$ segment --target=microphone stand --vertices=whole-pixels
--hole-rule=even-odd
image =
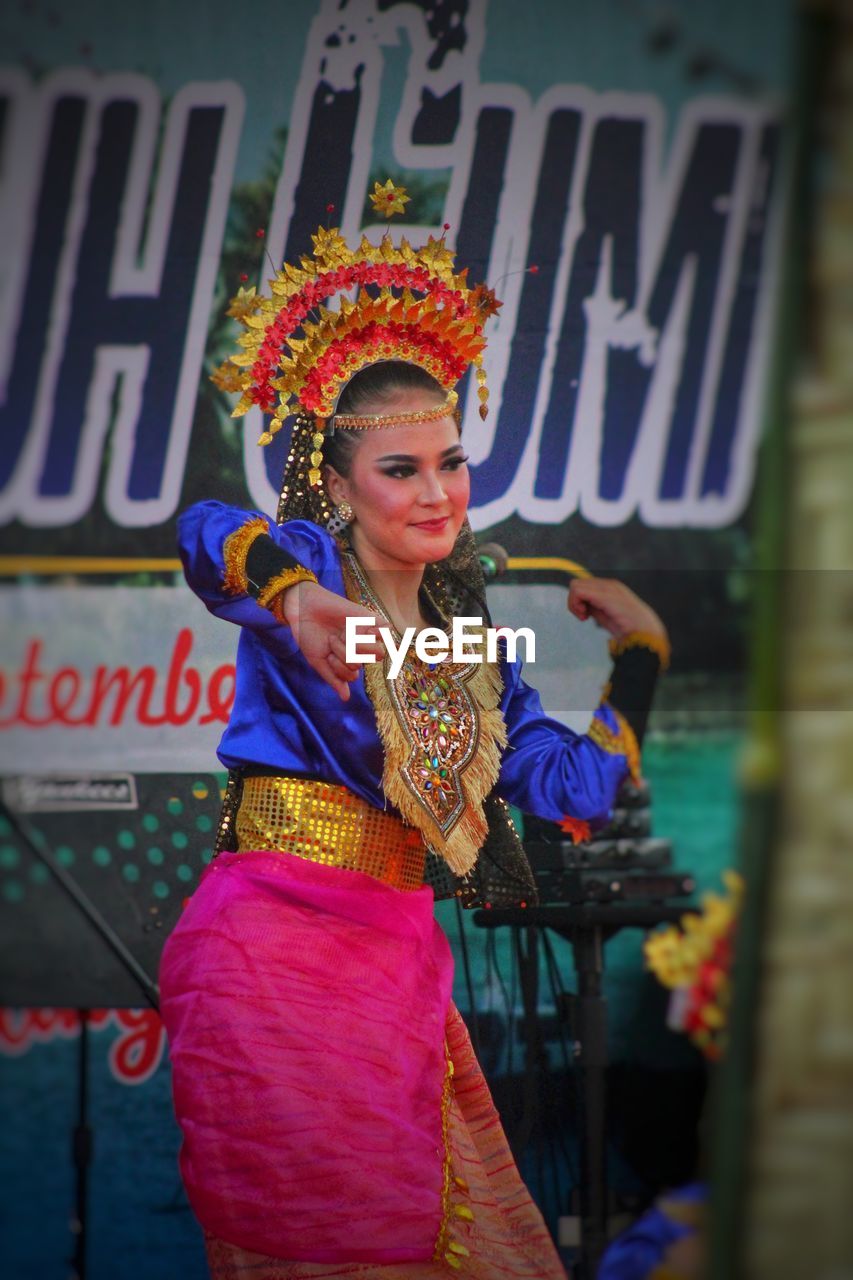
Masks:
[[[80,1025],[78,1064],[77,1120],[72,1130],[72,1159],[75,1170],[75,1215],[70,1226],[75,1238],[73,1260],[73,1280],[86,1280],[88,1208],[88,1178],[93,1152],[93,1135],[89,1119],[89,1009],[77,1009]],[[70,899],[100,935],[120,962],[137,982],[147,1002],[155,1011],[159,1011],[159,990],[156,983],[137,961],[95,905],[49,849],[36,843],[6,802],[0,796],[0,812],[22,843],[36,859],[45,865]]]

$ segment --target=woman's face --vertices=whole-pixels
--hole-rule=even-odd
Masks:
[[[346,498],[353,510],[352,541],[359,558],[371,568],[412,568],[440,560],[450,554],[467,512],[470,488],[467,464],[455,419],[449,415],[435,421],[361,430],[348,477],[342,477],[330,467],[327,472],[329,493],[335,504]],[[379,408],[366,407],[362,412],[407,412],[433,408],[437,400],[431,392],[407,390],[384,402]]]

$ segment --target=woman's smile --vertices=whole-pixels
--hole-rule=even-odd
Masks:
[[[415,527],[420,529],[428,533],[442,533],[448,524],[449,516],[420,522],[413,522]]]

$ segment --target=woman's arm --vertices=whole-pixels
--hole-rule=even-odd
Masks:
[[[508,737],[497,785],[499,795],[525,812],[556,822],[568,819],[583,823],[606,819],[620,786],[629,773],[629,746],[621,737],[622,726],[616,713],[604,703],[597,709],[590,730],[585,734],[577,733],[545,714],[538,692],[521,680],[519,663],[504,663],[503,670],[505,686],[502,704]]]
[[[669,648],[665,628],[653,610],[619,582],[587,578],[573,582],[568,608],[581,619],[591,618],[611,632],[614,663],[611,679],[587,733],[579,735],[545,714],[538,694],[521,680],[519,664],[504,664],[505,691],[502,705],[508,733],[508,743],[497,787],[502,795],[524,811],[565,825],[580,837],[587,822],[606,820],[622,782],[629,776],[639,779],[641,745],[659,669],[667,664]]]
[[[668,668],[670,651],[668,640],[639,631],[610,642],[610,652],[614,660],[606,697],[609,704],[621,714],[630,727],[641,748],[659,674]]]
[[[611,634],[610,651],[614,664],[605,698],[627,723],[641,746],[659,672],[669,666],[670,646],[666,628],[654,610],[624,584],[612,579],[573,579],[568,598],[568,610],[581,620],[591,619]]]
[[[298,521],[277,527],[259,512],[246,511],[214,501],[198,502],[178,517],[178,545],[186,579],[190,587],[212,613],[240,625],[269,632],[281,624],[269,607],[277,594],[275,586],[292,585],[301,580],[318,581],[318,572],[328,574],[332,561],[330,538],[317,527]]]
[[[283,656],[290,656],[299,648],[308,663],[347,701],[350,683],[361,669],[344,661],[344,632],[346,616],[375,617],[345,597],[335,541],[323,530],[309,521],[291,521],[279,527],[257,512],[249,512],[217,502],[199,502],[178,517],[179,550],[188,584],[213,614],[258,633]],[[360,651],[370,652],[366,636]],[[385,652],[376,644],[377,657]]]

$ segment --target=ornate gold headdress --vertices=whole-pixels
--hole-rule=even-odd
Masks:
[[[485,322],[501,305],[487,286],[467,287],[467,268],[456,274],[453,255],[443,240],[429,236],[427,244],[416,249],[404,237],[395,245],[387,231],[377,247],[363,236],[357,249],[350,249],[337,228],[321,228],[312,236],[313,255],[301,257],[299,267],[286,262],[270,281],[271,297],[259,296],[254,288],[240,289],[228,310],[246,329],[238,340],[240,349],[212,375],[220,389],[243,393],[232,415],[240,416],[256,405],[273,418],[258,442],[267,445],[291,413],[303,412],[314,416],[319,431],[333,415],[341,391],[350,378],[368,365],[387,360],[406,360],[429,372],[449,394],[445,404],[427,412],[436,417],[452,411],[457,401],[453,388],[471,364],[475,365],[481,418],[487,415],[488,390],[482,362]],[[387,217],[403,211],[409,195],[390,181],[375,185],[371,198],[375,211]],[[337,425],[351,427],[382,426],[382,415],[349,416]],[[338,310],[327,309],[326,302],[340,295]],[[357,288],[355,301],[345,295]],[[400,422],[400,414],[386,420]]]

